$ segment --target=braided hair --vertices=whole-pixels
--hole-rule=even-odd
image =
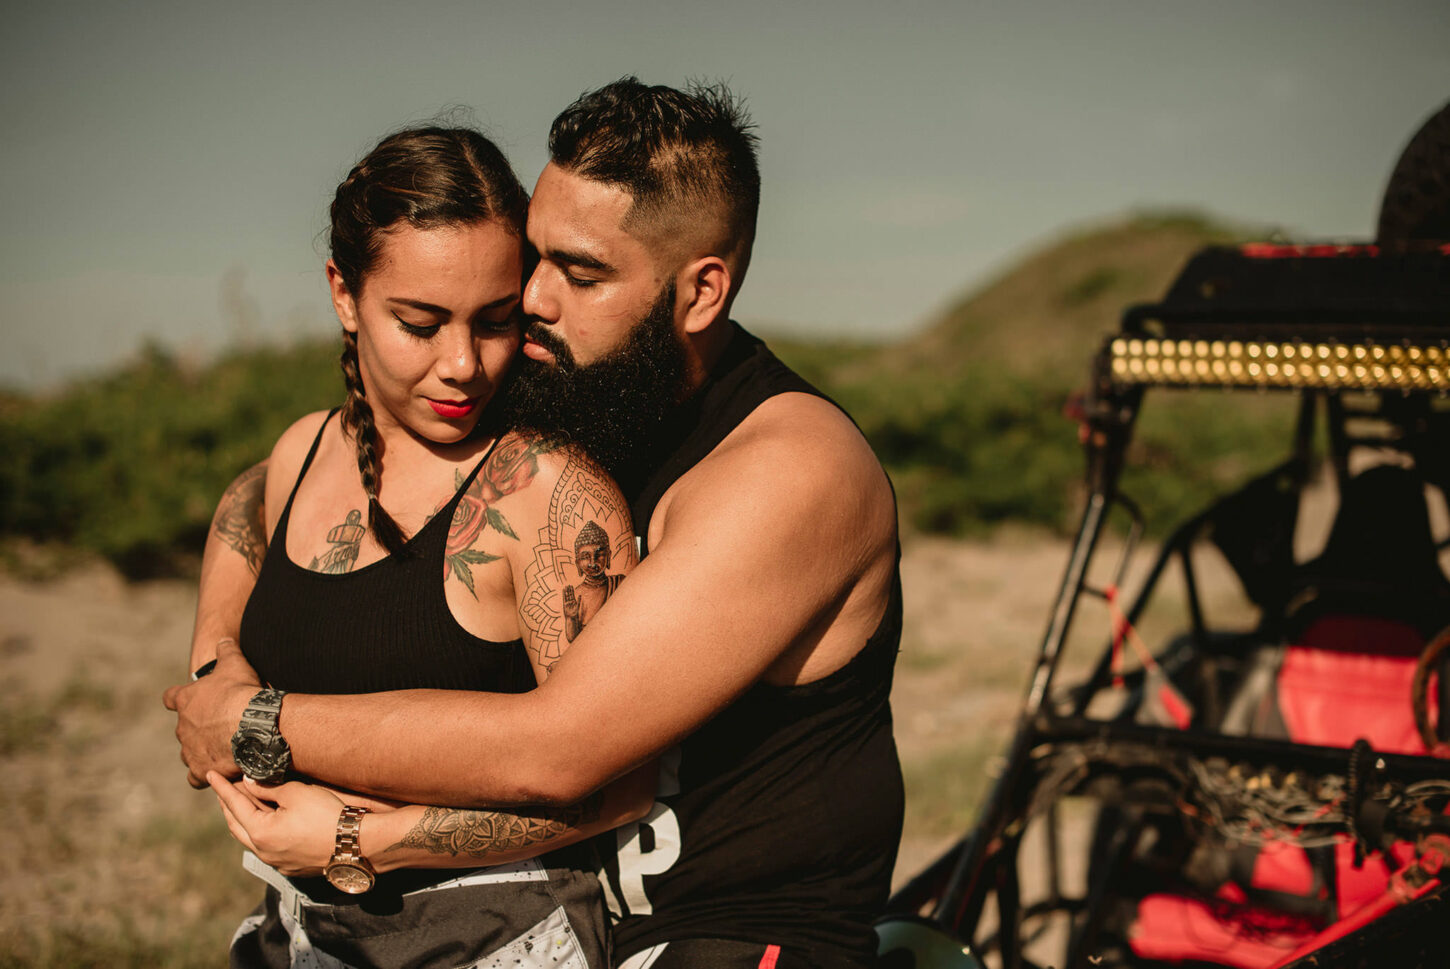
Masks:
[[[521,236],[528,197],[500,150],[480,133],[469,128],[426,126],[400,130],[382,139],[351,171],[338,187],[330,209],[330,256],[348,292],[356,299],[381,255],[386,231],[400,224],[422,229],[496,221]],[[406,539],[401,529],[379,503],[381,467],[376,426],[360,371],[356,334],[344,329],[340,362],[348,396],[341,412],[342,427],[354,440],[362,484],[368,499],[368,525],[377,541],[390,553],[400,552]]]

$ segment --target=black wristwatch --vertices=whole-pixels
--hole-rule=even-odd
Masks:
[[[246,776],[263,783],[281,783],[291,766],[291,749],[280,733],[278,723],[284,692],[265,687],[250,700],[242,715],[238,728],[231,740],[234,761]]]

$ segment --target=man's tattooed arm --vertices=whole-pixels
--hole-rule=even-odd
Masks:
[[[267,544],[264,517],[264,494],[268,461],[264,459],[238,476],[222,495],[212,522],[213,533],[219,540],[242,556],[254,576],[259,572]]]
[[[549,671],[638,561],[629,509],[617,487],[592,460],[570,452],[551,494],[545,524],[537,530],[534,546],[523,576],[520,615],[525,627],[525,642],[536,668]]]
[[[426,807],[421,818],[403,838],[384,850],[392,852],[402,849],[419,849],[429,853],[484,859],[501,852],[547,845],[575,833],[578,829],[599,819],[603,795],[596,793],[579,804],[558,808],[535,808],[526,813],[435,807]]]

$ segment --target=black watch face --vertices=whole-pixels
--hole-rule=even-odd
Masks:
[[[289,749],[280,738],[262,738],[243,734],[233,740],[233,758],[244,774],[255,780],[270,782],[281,781],[290,763]]]

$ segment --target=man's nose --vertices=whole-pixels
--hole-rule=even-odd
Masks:
[[[541,262],[535,268],[524,289],[522,301],[522,310],[526,316],[533,317],[547,323],[557,323],[559,313],[557,301],[549,295],[546,275],[549,270],[547,264]]]

